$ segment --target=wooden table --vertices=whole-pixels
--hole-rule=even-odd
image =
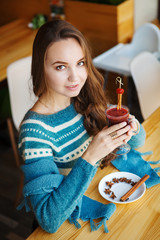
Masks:
[[[6,79],[6,70],[8,65],[13,62],[21,58],[29,56],[32,54],[32,49],[33,41],[35,37],[37,31],[32,29],[28,28],[27,23],[28,25],[28,21],[24,19],[19,19],[12,22],[1,27],[0,28],[0,82]]]
[[[73,225],[65,221],[55,234],[51,234],[47,233],[39,227],[26,239],[29,240],[80,240],[84,239],[91,240],[154,240],[160,240],[160,185],[156,185],[146,190],[144,196],[138,200],[132,203],[126,204],[116,204],[117,208],[115,212],[107,223],[109,233],[103,233],[103,225],[99,230],[94,232],[90,232],[90,227],[88,222],[84,222],[80,221],[82,228],[78,229]],[[146,142],[144,146],[139,149],[142,152],[153,150],[153,155],[145,156],[146,160],[156,161],[160,159],[160,108],[149,117],[143,124],[147,134]],[[100,195],[98,191],[98,185],[100,180],[106,175],[112,172],[116,172],[117,171],[112,165],[107,168],[102,169],[104,170],[99,169],[91,183],[86,193],[90,197],[103,203],[107,203],[107,200],[103,199]]]

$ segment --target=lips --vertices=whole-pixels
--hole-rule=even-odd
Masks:
[[[79,86],[79,84],[74,85],[66,86],[66,88],[72,91],[76,90]]]

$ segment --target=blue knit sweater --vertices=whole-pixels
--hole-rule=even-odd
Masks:
[[[108,231],[104,221],[109,219],[115,210],[115,205],[112,203],[106,205],[90,199],[84,196],[84,194],[88,187],[97,170],[97,167],[93,166],[83,159],[81,157],[92,139],[88,134],[83,125],[83,116],[75,111],[73,104],[72,103],[69,107],[54,114],[48,115],[39,114],[31,111],[27,113],[20,128],[19,143],[19,151],[26,163],[21,167],[25,175],[23,194],[24,196],[26,209],[29,210],[28,204],[33,211],[41,227],[46,231],[51,233],[56,232],[63,222],[67,219],[78,227],[81,227],[77,221],[78,217],[85,221],[90,219],[91,229],[93,230],[97,229],[104,223],[106,233]],[[92,219],[102,218],[102,220],[96,227],[94,224]],[[132,147],[138,138],[139,133],[134,141],[130,140]],[[145,141],[142,137],[140,145]]]
[[[54,114],[48,115],[44,115],[29,111],[26,115],[20,130],[19,147],[20,153],[25,161],[35,161],[42,158],[45,159],[53,159],[60,173],[61,174],[66,176],[70,171],[76,162],[78,158],[82,155],[88,146],[92,139],[84,128],[83,123],[83,116],[75,111],[72,104],[65,109]]]

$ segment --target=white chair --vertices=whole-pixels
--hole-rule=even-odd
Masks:
[[[113,72],[127,76],[131,76],[129,65],[133,58],[140,53],[146,51],[153,53],[156,55],[159,55],[160,49],[160,32],[159,28],[155,25],[151,23],[147,23],[143,25],[135,32],[135,33],[131,42],[132,43],[126,44],[120,43],[115,46],[102,54],[98,56],[93,59],[93,62],[96,67],[104,70]]]
[[[19,131],[19,127],[22,120],[26,112],[32,107],[36,100],[37,99],[34,94],[31,79],[31,57],[27,57],[16,61],[9,65],[7,69],[7,80],[8,84],[10,101],[12,118],[15,127],[17,131]],[[11,119],[7,119],[8,128],[14,155],[16,161],[16,165],[19,169],[20,165],[20,160],[18,152],[17,145],[15,138],[13,125]],[[22,178],[21,176],[20,189],[18,193],[17,198],[15,205],[16,203],[16,206],[20,198],[22,190]]]
[[[31,57],[27,57],[16,61],[9,65],[7,69],[7,78],[9,90],[10,98],[11,109],[13,121],[16,128],[18,131],[21,122],[26,112],[32,107],[35,102],[37,98],[35,96],[33,92],[31,78]]]
[[[35,102],[37,98],[35,96],[33,92],[31,78],[31,56],[28,56],[30,57],[23,58],[16,61],[10,64],[7,69],[7,80],[8,84],[10,101],[12,117],[13,122],[15,127],[17,131],[19,131],[19,127],[22,120],[25,114],[32,106]],[[15,142],[13,130],[11,119],[8,119],[8,126],[12,145],[16,161],[17,166],[19,166],[20,165],[19,160],[17,149]]]
[[[152,54],[148,52],[143,52],[135,57],[132,61],[130,65],[130,69],[133,80],[135,84],[139,101],[142,115],[144,119],[148,118],[159,106],[160,108],[160,63],[153,54]]]

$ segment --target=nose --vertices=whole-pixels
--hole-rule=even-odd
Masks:
[[[78,78],[78,76],[77,72],[75,68],[71,68],[69,71],[68,80],[71,82],[77,82]]]

